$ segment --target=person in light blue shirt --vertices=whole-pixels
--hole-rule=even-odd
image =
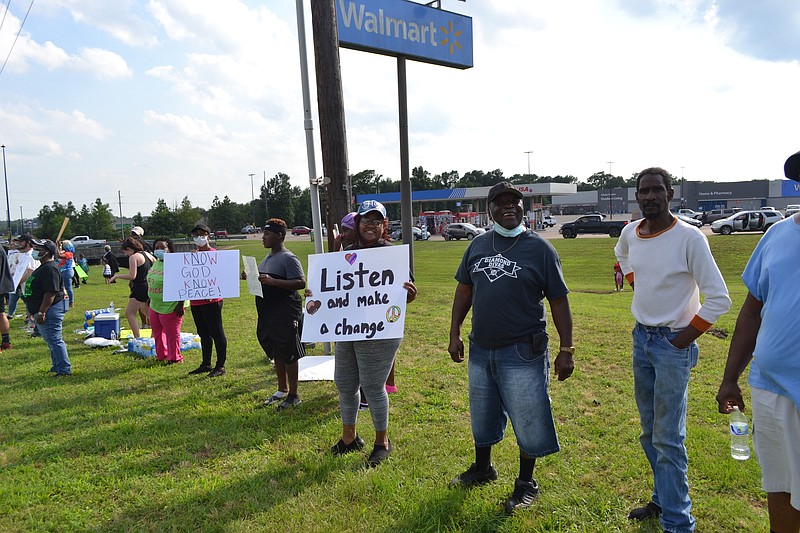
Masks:
[[[737,320],[728,355],[727,363],[717,397],[720,413],[729,414],[735,406],[743,411],[745,406],[738,379],[749,364],[750,369],[748,382],[751,388],[754,446],[762,472],[762,488],[768,493],[768,507],[771,532],[800,532],[800,448],[800,320],[798,316],[800,305],[800,278],[796,275],[800,261],[800,214],[795,214],[771,227],[760,241],[749,260],[742,277],[748,293]],[[800,151],[788,159],[785,166],[786,177],[800,182]]]

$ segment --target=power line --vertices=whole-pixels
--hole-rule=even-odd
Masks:
[[[6,8],[1,21],[0,19],[0,31],[2,31],[2,27],[3,27],[6,16],[8,13],[10,5],[10,0],[6,1]]]
[[[34,0],[31,0],[30,4],[25,16],[20,25],[20,27],[16,35],[6,58],[3,64],[0,68],[0,74],[1,76],[7,63],[14,48],[18,38],[22,30],[34,3]],[[8,11],[8,7],[7,5],[6,14]],[[9,1],[10,6],[10,0]]]

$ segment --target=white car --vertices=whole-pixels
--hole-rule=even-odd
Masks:
[[[544,227],[553,227],[556,225],[557,221],[556,217],[555,217],[551,215],[543,216],[542,223]]]
[[[694,219],[699,219],[702,215],[702,213],[700,212],[695,211],[691,209],[679,209],[677,213],[686,217]]]
[[[772,210],[759,210],[757,211],[741,211],[722,219],[716,221],[711,224],[711,229],[713,233],[719,233],[723,235],[729,235],[734,232],[747,231],[760,231],[765,232],[775,223],[781,221],[784,217],[780,212]]]
[[[796,213],[800,212],[800,204],[790,204],[786,206],[785,213],[785,217],[788,217],[793,215]]]

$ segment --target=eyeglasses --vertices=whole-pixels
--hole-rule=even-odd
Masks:
[[[383,225],[383,219],[377,219],[361,218],[360,220],[360,224],[367,225],[378,226]]]

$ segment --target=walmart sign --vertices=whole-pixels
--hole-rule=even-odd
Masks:
[[[473,49],[472,18],[405,0],[337,0],[337,22],[339,41],[342,47],[395,56],[400,56],[425,62],[464,69],[473,67]]]
[[[800,183],[792,180],[784,180],[781,182],[782,188],[782,197],[796,197],[800,196]]]

